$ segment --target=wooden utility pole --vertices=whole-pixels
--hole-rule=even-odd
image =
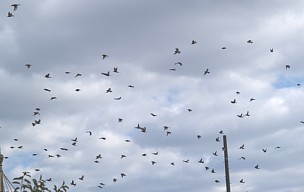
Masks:
[[[226,191],[229,192],[230,192],[230,183],[229,168],[228,154],[228,150],[227,141],[226,135],[223,135],[224,152],[225,168],[226,185]]]

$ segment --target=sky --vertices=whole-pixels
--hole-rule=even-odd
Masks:
[[[231,192],[303,192],[304,147],[304,93],[303,36],[304,24],[303,1],[262,1],[235,0],[225,1],[199,0],[184,1],[180,0],[125,0],[121,1],[105,0],[38,0],[14,1],[2,0],[0,4],[0,138],[1,152],[5,157],[3,169],[7,177],[12,179],[21,175],[23,171],[29,171],[33,177],[52,178],[48,186],[59,185],[65,181],[73,192],[121,191],[146,192],[192,192],[205,191],[216,192],[225,191],[225,168],[223,152],[223,135],[227,135]],[[15,12],[11,4],[20,4]],[[8,12],[12,13],[14,17],[8,17]]]

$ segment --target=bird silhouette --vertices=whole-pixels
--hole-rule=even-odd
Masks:
[[[182,66],[182,63],[181,62],[177,62],[175,63],[174,64],[174,65],[178,65]]]
[[[117,97],[115,98],[113,99],[115,100],[121,100],[122,97]]]
[[[86,131],[87,134],[88,132],[91,137],[92,133],[91,131],[90,131]]]
[[[83,175],[78,179],[80,180],[84,180],[84,175]]]
[[[267,152],[267,148],[262,148],[262,150],[265,154]]]
[[[207,68],[204,72],[204,74],[202,75],[206,75],[210,73],[209,69]]]
[[[197,41],[193,40],[191,42],[192,46],[193,45],[197,43]]]
[[[260,169],[259,165],[257,164],[255,167],[255,169]]]
[[[116,67],[114,67],[113,72],[118,73],[119,73],[118,70],[118,68]]]
[[[50,73],[49,73],[45,75],[45,78],[51,78]]]
[[[107,76],[110,76],[110,72],[109,71],[105,73],[104,72],[100,74]]]
[[[125,177],[127,175],[124,173],[119,174],[121,175],[121,178]]]
[[[104,59],[110,56],[107,56],[109,55],[104,54],[102,54],[102,59]]]
[[[13,7],[13,11],[16,11],[20,5],[21,4],[12,4],[11,6]]]
[[[247,44],[248,43],[252,44],[253,43],[252,40],[247,40]]]
[[[152,165],[156,164],[158,162],[152,161],[151,160]]]
[[[29,68],[33,65],[30,64],[25,64],[26,67]]]
[[[73,186],[76,186],[76,184],[73,179],[70,184]]]
[[[243,179],[242,180],[241,178],[240,183],[245,183]]]
[[[201,137],[201,135],[197,135],[197,139],[200,139]]]
[[[74,76],[76,77],[74,78],[82,76],[82,74],[78,73]]]
[[[179,48],[175,48],[175,50],[174,55],[178,54],[182,53],[181,52]]]
[[[154,117],[157,116],[156,114],[152,113],[149,114]]]
[[[290,69],[290,65],[286,65],[285,67],[287,69],[285,70]]]
[[[236,102],[237,104],[236,99],[235,99],[231,101],[232,104],[236,104]]]
[[[274,52],[274,49],[272,48],[271,47],[270,52]]]
[[[215,156],[218,156],[217,151],[213,152],[214,157]]]
[[[202,158],[198,161],[198,163],[202,163],[203,165],[204,162]]]
[[[14,15],[10,12],[9,11],[7,17],[14,17]]]
[[[51,92],[51,90],[46,88],[44,88],[45,91],[50,92]]]
[[[246,149],[244,147],[244,143],[243,145],[238,148],[240,149]]]
[[[242,156],[242,157],[239,158],[239,160],[246,160],[246,158]]]
[[[106,91],[106,93],[111,93],[112,91],[111,87],[110,89],[109,87]]]

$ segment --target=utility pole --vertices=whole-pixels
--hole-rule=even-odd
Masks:
[[[226,185],[226,192],[230,192],[230,183],[229,168],[228,154],[228,150],[227,141],[226,135],[223,135],[224,152],[225,168]]]
[[[0,151],[0,192],[4,192],[4,184],[3,179],[4,181],[3,175],[4,175],[2,167],[2,165],[4,157],[1,153],[1,148]]]

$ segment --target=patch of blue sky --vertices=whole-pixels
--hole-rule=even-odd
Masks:
[[[292,76],[288,74],[287,75],[283,74],[279,74],[275,82],[271,85],[275,88],[278,89],[290,88],[295,87],[302,86],[304,82],[304,76]]]

